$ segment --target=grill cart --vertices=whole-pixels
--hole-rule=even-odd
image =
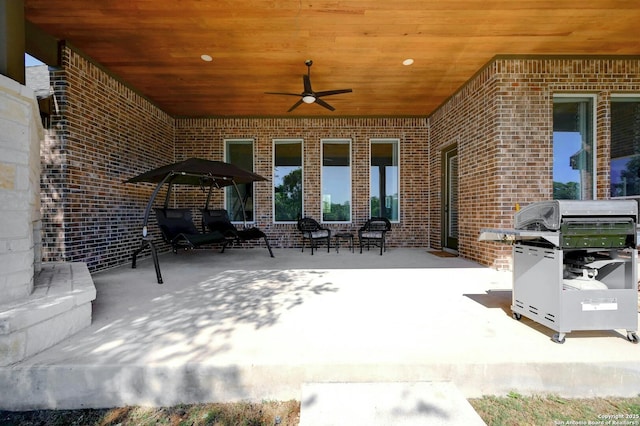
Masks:
[[[515,320],[525,316],[555,331],[552,340],[557,343],[564,343],[566,333],[576,330],[597,330],[626,329],[629,342],[637,343],[638,311],[637,242],[638,203],[632,200],[608,200],[588,201],[557,200],[533,203],[518,211],[514,217],[514,229],[482,229],[480,241],[495,241],[513,244],[513,288],[511,309]]]

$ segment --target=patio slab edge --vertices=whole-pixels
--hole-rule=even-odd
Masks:
[[[609,396],[628,397],[637,396],[637,385],[640,381],[640,366],[623,363],[592,364],[588,363],[546,363],[447,364],[411,365],[301,365],[297,366],[277,365],[218,366],[203,364],[172,365],[100,365],[5,367],[0,368],[0,409],[12,411],[51,409],[109,408],[129,405],[162,406],[196,403],[277,400],[301,400],[303,383],[339,382],[346,383],[377,382],[421,382],[444,381],[453,383],[466,398],[477,398],[486,395],[505,395],[512,391],[525,395],[538,395],[551,394],[569,398],[605,397]]]

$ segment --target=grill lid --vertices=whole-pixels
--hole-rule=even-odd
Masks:
[[[514,217],[514,228],[520,230],[560,231],[563,220],[567,218],[581,218],[585,219],[623,217],[631,217],[635,226],[637,222],[638,210],[638,203],[633,200],[555,200],[549,201],[536,202],[526,206],[516,213]]]

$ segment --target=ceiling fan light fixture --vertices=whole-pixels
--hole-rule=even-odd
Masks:
[[[303,102],[307,103],[308,104],[314,103],[316,99],[315,96],[311,95],[306,95],[302,97]]]

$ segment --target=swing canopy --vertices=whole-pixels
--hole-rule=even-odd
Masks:
[[[153,203],[160,189],[166,182],[169,186],[165,199],[164,207],[167,208],[172,186],[177,184],[199,186],[203,188],[209,187],[209,192],[205,206],[207,210],[212,189],[233,185],[239,195],[237,184],[244,184],[259,181],[266,181],[267,179],[255,173],[251,172],[229,163],[197,158],[191,158],[184,161],[156,168],[129,179],[125,183],[149,182],[157,184],[145,210],[143,226],[143,237],[146,237],[147,232],[146,228]],[[242,210],[244,215],[244,204]]]
[[[259,175],[225,162],[209,160],[197,158],[191,158],[184,161],[163,166],[157,168],[143,173],[127,180],[126,183],[148,182],[153,183],[159,183],[165,181],[175,184],[181,184],[199,186],[206,185],[214,181],[214,186],[221,187],[236,184],[243,184],[258,181],[266,181],[267,179]]]

